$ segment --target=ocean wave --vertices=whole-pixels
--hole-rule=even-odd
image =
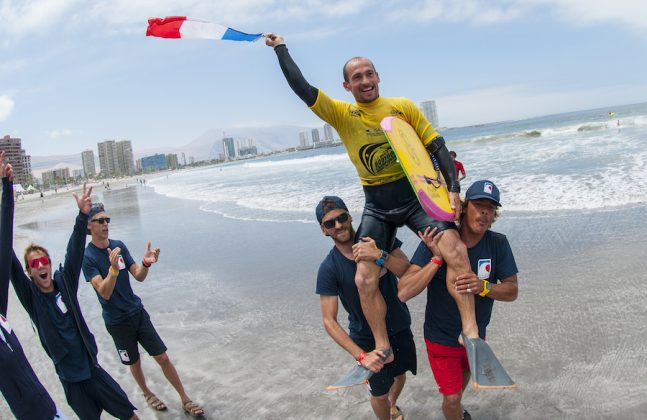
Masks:
[[[350,161],[349,156],[345,153],[322,155],[300,158],[290,158],[282,160],[278,160],[255,162],[247,162],[242,165],[243,168],[256,168],[254,169],[263,168],[281,167],[296,166],[308,166],[314,164],[318,164],[323,162],[328,163],[333,163],[343,161]]]

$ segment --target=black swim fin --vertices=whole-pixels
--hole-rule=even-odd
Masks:
[[[516,388],[517,386],[500,363],[487,343],[483,340],[479,338],[472,339],[462,335],[463,342],[467,352],[467,356],[470,369],[474,389],[503,388]]]

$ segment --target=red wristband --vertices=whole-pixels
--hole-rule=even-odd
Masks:
[[[357,360],[358,365],[362,365],[362,362],[365,357],[368,354],[365,352],[363,352],[359,354],[356,360]]]
[[[146,261],[144,258],[142,261],[142,265],[146,268],[150,268],[151,264],[146,262]]]
[[[437,257],[432,257],[431,262],[439,266],[442,266],[444,263],[445,262],[441,260],[436,258]]]

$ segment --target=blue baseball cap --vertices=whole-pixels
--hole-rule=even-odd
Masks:
[[[91,208],[88,214],[88,216],[89,220],[93,220],[92,219],[95,215],[106,211],[105,210],[103,203],[94,203]]]
[[[330,211],[336,209],[342,209],[348,211],[348,209],[342,199],[336,196],[324,196],[321,201],[317,204],[315,212],[316,212],[317,221],[321,224],[323,217]]]
[[[494,202],[497,206],[501,206],[500,199],[500,194],[499,190],[496,185],[492,182],[488,180],[480,180],[473,183],[467,190],[465,198],[468,200],[484,199],[488,199]]]

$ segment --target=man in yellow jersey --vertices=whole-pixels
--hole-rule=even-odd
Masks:
[[[282,70],[291,88],[315,114],[335,128],[340,136],[357,171],[366,196],[365,208],[355,241],[368,237],[373,238],[383,255],[374,262],[358,261],[355,281],[359,291],[362,310],[374,336],[376,349],[380,350],[386,364],[393,360],[385,322],[386,306],[379,289],[379,273],[393,246],[396,229],[405,224],[415,232],[423,232],[428,227],[435,227],[444,232],[439,244],[447,266],[448,288],[456,300],[461,315],[463,334],[468,338],[478,339],[478,331],[475,319],[473,295],[459,295],[454,285],[457,276],[471,271],[465,245],[461,241],[454,223],[437,221],[428,216],[421,207],[380,126],[381,119],[388,116],[396,116],[408,122],[415,130],[431,155],[435,157],[448,184],[450,201],[457,217],[461,214],[460,185],[456,179],[455,168],[442,137],[438,134],[413,102],[405,98],[383,98],[379,96],[379,76],[372,62],[366,58],[356,57],[349,60],[343,67],[343,87],[353,95],[355,104],[332,99],[321,90],[310,85],[303,76],[287,50],[283,37],[272,33],[266,33],[266,44],[275,50]]]

